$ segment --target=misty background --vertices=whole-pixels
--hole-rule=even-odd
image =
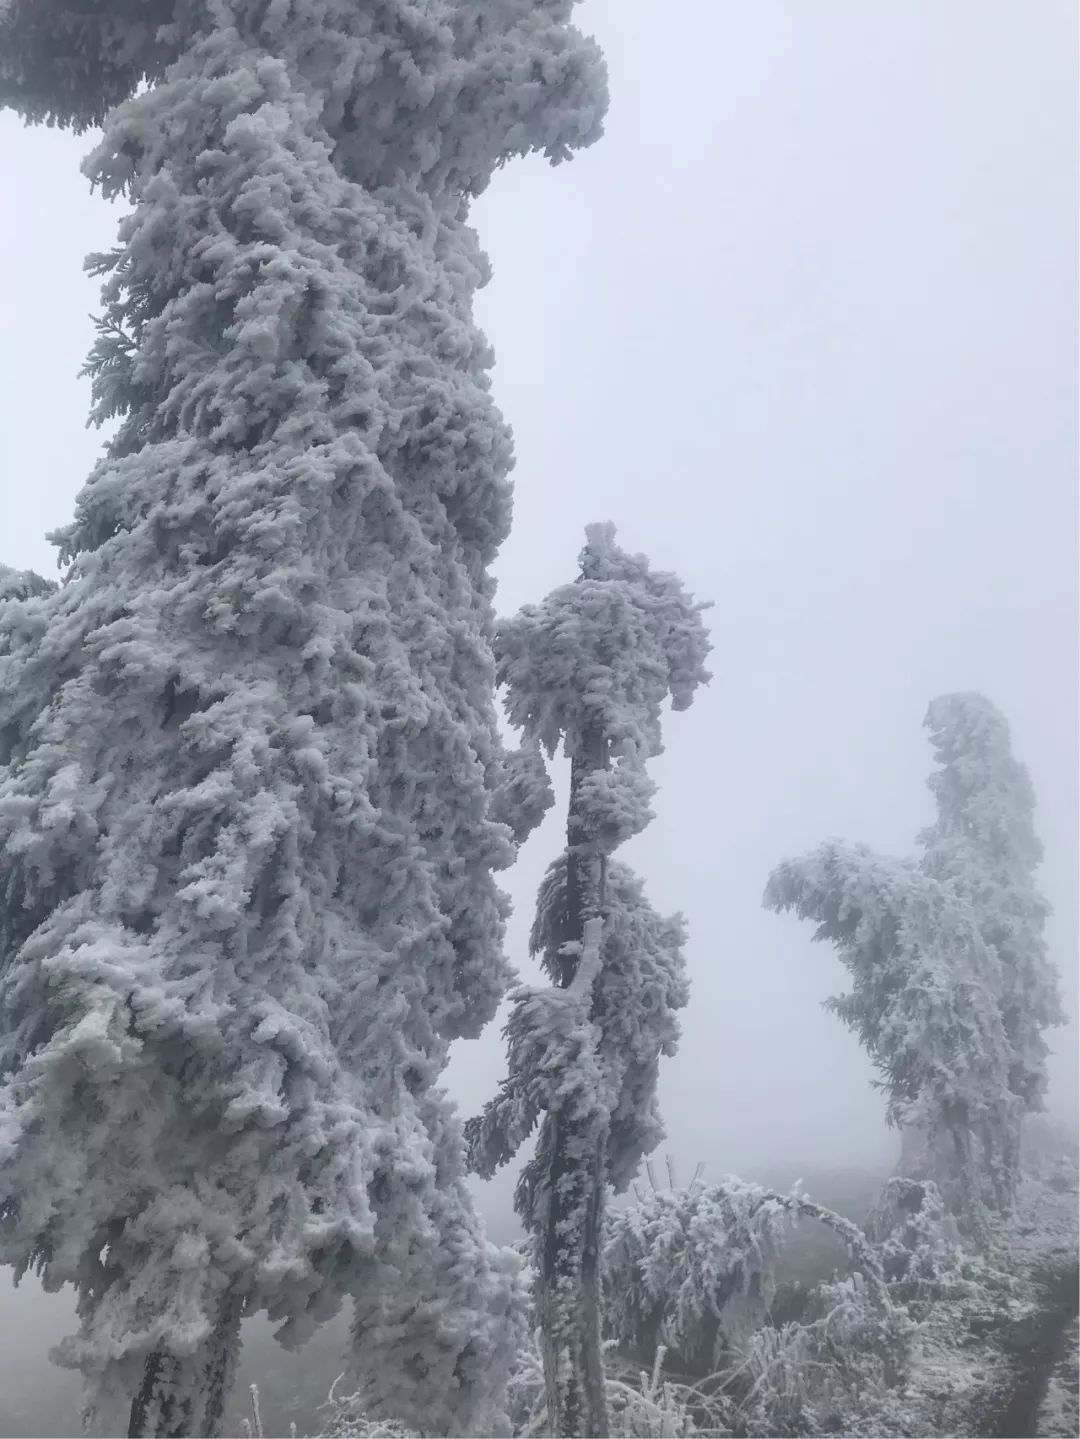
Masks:
[[[621,544],[678,573],[711,610],[713,682],[687,713],[667,717],[654,823],[626,850],[657,908],[687,915],[692,993],[678,1058],[664,1063],[660,1094],[676,1171],[686,1180],[700,1160],[712,1177],[889,1166],[896,1150],[863,1052],[819,1002],[845,984],[833,952],[810,944],[810,926],[764,913],[759,900],[771,866],[833,836],[904,854],[932,815],[924,711],[936,693],[977,688],[1003,709],[1038,793],[1037,827],[1047,850],[1040,883],[1056,909],[1047,934],[1072,1022],[1051,1034],[1052,1110],[1073,1125],[1077,1120],[1078,630],[1078,12],[1072,1],[866,0],[585,0],[577,19],[607,53],[613,99],[604,140],[565,167],[520,161],[499,174],[472,213],[495,274],[477,309],[495,351],[494,392],[517,437],[515,526],[498,562],[500,612],[511,612],[573,577],[586,522],[614,519]],[[92,340],[98,288],[80,269],[86,252],[111,246],[121,210],[90,194],[78,164],[94,139],[23,127],[0,113],[0,453],[4,467],[0,562],[56,572],[46,531],[65,522],[103,438],[84,426],[90,391],[77,372]],[[70,1322],[71,1301],[0,1279],[0,1433],[35,1433],[24,1396],[38,1382],[37,1432],[78,1390],[44,1355]],[[507,945],[525,980],[539,977],[525,950],[537,883],[561,844],[566,778],[558,765],[560,802],[504,881],[515,905]],[[477,1041],[457,1045],[447,1079],[465,1114],[477,1111],[505,1071],[497,1023]],[[477,1188],[494,1235],[512,1235],[511,1175]]]

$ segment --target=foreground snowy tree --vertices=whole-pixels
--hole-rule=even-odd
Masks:
[[[937,820],[919,836],[925,870],[971,904],[982,939],[997,955],[999,979],[998,1001],[1009,1051],[1009,1085],[1018,1101],[1015,1130],[1011,1138],[1010,1170],[1019,1173],[1020,1116],[1041,1109],[1047,1085],[1045,1029],[1063,1022],[1058,976],[1048,957],[1044,929],[1051,908],[1036,886],[1034,875],[1043,853],[1033,825],[1035,796],[1027,769],[1012,756],[1008,724],[1000,712],[980,693],[957,693],[936,698],[925,716],[939,767],[928,780],[937,805]]]
[[[831,843],[801,859],[783,863],[771,874],[764,904],[775,911],[791,910],[818,925],[814,939],[831,943],[853,979],[851,991],[826,1003],[858,1036],[877,1068],[891,1124],[923,1124],[932,1139],[947,1138],[951,1186],[956,1202],[971,1224],[979,1224],[985,1202],[1005,1205],[1009,1189],[1009,1142],[1017,1105],[1009,1087],[1010,1053],[997,1001],[1000,980],[997,956],[982,940],[970,906],[912,862],[881,858],[865,847]]]
[[[661,751],[660,710],[667,696],[682,710],[708,676],[703,666],[709,646],[700,611],[675,576],[651,571],[645,559],[618,549],[612,526],[591,526],[581,558],[581,576],[501,626],[497,640],[498,668],[510,721],[552,756],[561,742],[572,764],[566,849],[543,880],[531,942],[555,988],[519,990],[507,1028],[509,1072],[499,1094],[468,1128],[474,1166],[485,1176],[510,1159],[539,1123],[538,1145],[519,1182],[515,1205],[533,1239],[549,1423],[558,1436],[608,1433],[601,1342],[600,1246],[605,1187],[625,1188],[641,1159],[663,1136],[655,1098],[659,1057],[674,1052],[678,1031],[674,1011],[686,1003],[682,921],[657,916],[632,871],[609,858],[618,846],[649,823],[652,788],[644,764]]]
[[[91,364],[97,416],[120,424],[59,542],[67,582],[55,593],[4,590],[0,635],[0,1261],[78,1290],[80,1327],[60,1356],[83,1370],[94,1406],[129,1400],[131,1433],[217,1433],[244,1314],[265,1308],[295,1343],[348,1299],[356,1299],[356,1368],[367,1408],[437,1434],[498,1432],[500,1392],[515,1345],[514,1263],[485,1244],[466,1194],[459,1124],[437,1083],[451,1039],[479,1031],[507,984],[497,870],[513,856],[499,801],[508,784],[494,721],[489,568],[510,521],[510,437],[488,397],[489,351],[470,314],[487,265],[466,222],[468,201],[508,157],[537,149],[557,161],[598,135],[605,94],[597,50],[567,25],[572,0],[379,0],[85,0],[6,0],[0,7],[0,98],[29,117],[105,128],[85,171],[105,193],[131,202],[114,252],[97,259],[106,303]]]

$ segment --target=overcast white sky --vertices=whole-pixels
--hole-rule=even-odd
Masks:
[[[701,597],[713,599],[714,682],[690,712],[669,719],[656,820],[628,857],[645,873],[655,903],[688,915],[693,995],[681,1051],[662,1085],[672,1151],[686,1173],[702,1158],[712,1173],[788,1163],[868,1163],[891,1153],[867,1062],[820,1002],[844,977],[830,954],[810,945],[808,928],[761,912],[760,892],[775,861],[834,835],[904,852],[930,816],[923,714],[933,694],[975,687],[1003,708],[1038,791],[1044,886],[1058,910],[1049,931],[1071,1014],[1077,1013],[1078,576],[1077,9],[1072,0],[688,0],[587,0],[578,14],[607,50],[613,98],[606,138],[567,167],[522,163],[499,174],[474,216],[496,271],[479,313],[496,350],[495,393],[517,434],[516,523],[500,563],[500,607],[509,611],[572,576],[586,522],[613,518],[623,543],[678,571]],[[0,560],[52,570],[45,530],[66,520],[100,439],[83,428],[89,393],[75,375],[89,345],[96,290],[79,269],[84,252],[111,244],[117,213],[89,193],[77,165],[90,140],[21,128],[0,116],[0,451],[5,467]],[[520,963],[536,880],[561,843],[555,818],[530,843],[510,882],[517,909],[510,937]],[[491,1093],[503,1065],[495,1029],[453,1063],[452,1082],[469,1111]],[[1055,1035],[1055,1105],[1076,1114],[1076,1025]]]

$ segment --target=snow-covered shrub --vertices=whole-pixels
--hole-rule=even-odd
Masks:
[[[937,1186],[930,1180],[917,1181],[896,1175],[888,1180],[866,1222],[867,1236],[877,1247],[890,1293],[897,1303],[931,1302],[939,1298],[965,1291],[964,1256],[959,1229],[946,1208]]]
[[[360,1391],[341,1396],[336,1392],[343,1374],[331,1388],[328,1398],[320,1407],[320,1413],[325,1415],[318,1439],[417,1439],[412,1431],[396,1421],[370,1418],[364,1411],[364,1396]]]
[[[699,1439],[721,1439],[732,1432],[729,1426],[734,1410],[720,1391],[705,1392],[694,1384],[669,1377],[666,1372],[667,1351],[661,1345],[646,1368],[619,1363],[609,1352],[605,1386],[610,1432],[614,1439]],[[548,1422],[544,1374],[539,1344],[535,1341],[523,1350],[510,1380],[508,1403],[514,1436],[542,1436],[553,1432]]]
[[[701,1374],[718,1365],[723,1354],[763,1324],[776,1292],[775,1262],[791,1225],[800,1220],[827,1225],[845,1245],[869,1303],[884,1316],[893,1309],[877,1249],[855,1223],[815,1202],[797,1188],[785,1194],[729,1177],[712,1186],[696,1180],[685,1189],[635,1191],[634,1201],[609,1217],[604,1254],[606,1320],[612,1340],[639,1356],[649,1356],[663,1343],[693,1372]]]
[[[701,1375],[715,1368],[724,1349],[762,1322],[775,1290],[774,1261],[791,1216],[781,1197],[731,1177],[716,1184],[695,1183],[685,1189],[637,1191],[633,1200],[608,1216],[603,1256],[605,1322],[608,1335],[630,1354],[649,1360],[661,1345],[669,1349],[685,1371]]]
[[[895,1303],[885,1279],[880,1249],[856,1224],[818,1205],[797,1189],[785,1195],[728,1178],[715,1186],[696,1181],[687,1188],[636,1193],[632,1202],[609,1216],[604,1253],[605,1314],[609,1337],[625,1361],[647,1364],[660,1349],[669,1349],[677,1369],[695,1376],[689,1388],[709,1394],[713,1417],[750,1435],[818,1433],[838,1405],[852,1411],[864,1396],[882,1396],[901,1382],[909,1361],[912,1324],[904,1306]],[[805,1295],[801,1322],[774,1323],[770,1311],[776,1290],[775,1262],[790,1225],[801,1220],[828,1225],[848,1249],[855,1272],[820,1285]]]
[[[828,1402],[832,1389],[831,1377],[826,1366],[817,1356],[814,1329],[802,1324],[791,1323],[780,1327],[764,1326],[748,1337],[737,1358],[724,1376],[726,1387],[732,1394],[740,1432],[748,1435],[777,1436],[814,1433],[815,1427],[814,1400]]]
[[[864,1412],[899,1387],[908,1371],[912,1326],[904,1308],[892,1305],[882,1291],[860,1271],[820,1285],[812,1292],[808,1318],[802,1322],[762,1326],[745,1340],[724,1374],[724,1383],[743,1433],[762,1436],[847,1432],[847,1426],[837,1416]]]
[[[666,1348],[662,1345],[656,1352],[651,1367],[623,1376],[613,1368],[607,1381],[608,1406],[613,1434],[628,1439],[715,1439],[731,1434],[730,1421],[734,1410],[719,1390],[707,1393],[697,1386],[665,1377]]]

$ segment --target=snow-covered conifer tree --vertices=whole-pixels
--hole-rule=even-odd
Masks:
[[[85,171],[103,191],[131,202],[115,250],[97,260],[106,302],[91,363],[97,415],[120,423],[58,543],[69,574],[56,594],[9,594],[0,620],[0,1261],[78,1290],[80,1328],[61,1353],[86,1374],[93,1403],[129,1398],[131,1433],[213,1434],[219,1426],[242,1314],[264,1309],[298,1342],[347,1298],[356,1298],[356,1362],[367,1407],[438,1435],[498,1431],[499,1390],[515,1345],[513,1265],[483,1241],[465,1189],[460,1127],[437,1083],[452,1038],[478,1032],[508,982],[501,946],[504,903],[492,876],[513,854],[496,798],[506,786],[494,717],[490,565],[510,523],[510,438],[489,397],[490,351],[472,321],[472,297],[488,270],[467,220],[468,203],[508,157],[537,150],[558,161],[599,134],[605,86],[596,48],[567,24],[573,0],[86,0],[5,0],[0,9],[0,99],[30,118],[105,129]]]
[[[645,560],[616,547],[613,526],[590,526],[578,578],[499,627],[496,646],[509,720],[551,757],[561,742],[572,765],[567,847],[543,880],[530,944],[555,987],[519,990],[507,1028],[509,1072],[499,1094],[468,1127],[474,1166],[486,1175],[508,1160],[539,1123],[538,1145],[519,1182],[515,1204],[533,1238],[549,1421],[558,1436],[608,1433],[601,1342],[601,1228],[606,1184],[622,1189],[662,1135],[656,1100],[658,1060],[674,1050],[678,1032],[674,1011],[686,1002],[682,921],[657,916],[632,871],[609,858],[617,847],[649,822],[652,788],[644,764],[661,751],[660,712],[668,695],[677,710],[688,706],[698,685],[709,679],[703,665],[709,646],[700,610],[675,576],[652,571]]]
[[[979,932],[998,960],[1000,1010],[1009,1051],[1009,1085],[1019,1101],[1017,1116],[1041,1109],[1047,1083],[1045,1029],[1063,1021],[1057,974],[1047,954],[1044,927],[1051,908],[1036,886],[1034,874],[1043,854],[1033,823],[1035,797],[1028,771],[1012,754],[1008,723],[990,701],[976,692],[940,696],[929,705],[926,721],[939,767],[928,780],[937,805],[937,821],[920,835],[924,869],[972,905]],[[1019,1128],[1012,1140],[1010,1166],[1015,1175],[1019,1164]]]
[[[814,939],[831,943],[852,978],[852,990],[826,1003],[858,1036],[877,1068],[892,1124],[917,1122],[948,1139],[954,1199],[972,1223],[978,1223],[984,1202],[1005,1203],[1007,1191],[1008,1139],[1017,1106],[1009,1087],[1009,1049],[998,1006],[999,964],[995,952],[982,940],[970,906],[913,862],[881,858],[865,847],[829,843],[801,859],[782,863],[769,878],[764,904],[775,911],[791,910],[818,925]]]

